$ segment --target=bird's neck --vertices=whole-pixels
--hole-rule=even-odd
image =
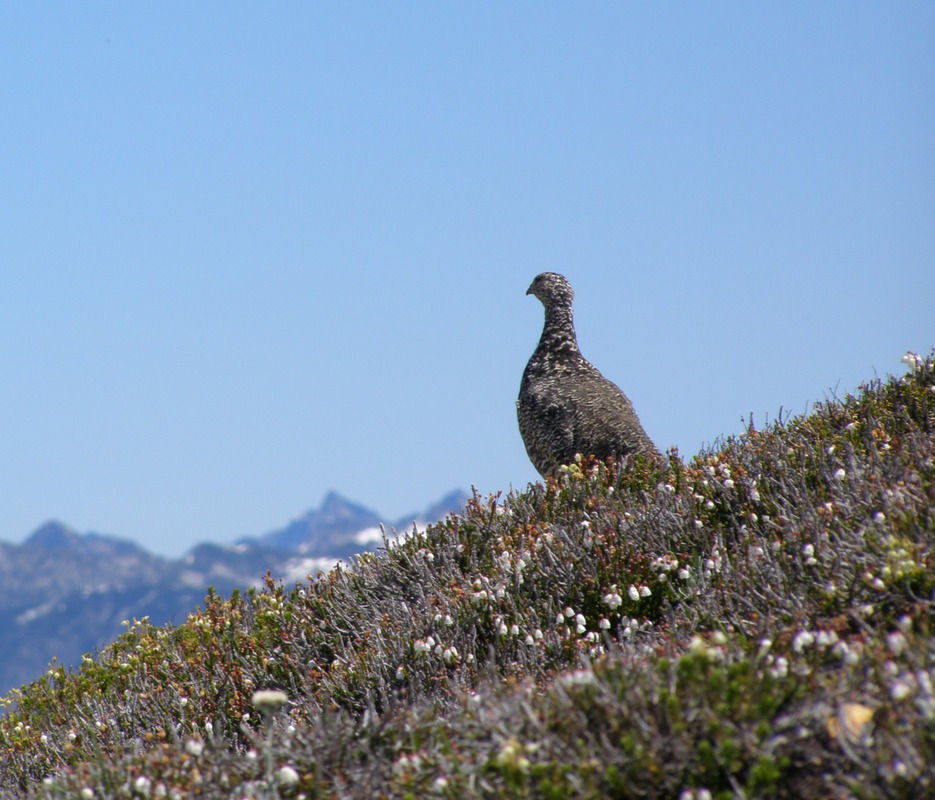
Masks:
[[[556,353],[578,354],[578,346],[571,307],[563,305],[546,307],[545,314],[545,322],[537,349]]]

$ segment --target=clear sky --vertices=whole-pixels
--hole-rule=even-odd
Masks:
[[[493,492],[537,479],[518,434],[514,404],[521,373],[541,331],[542,307],[524,292],[538,271],[562,271],[577,290],[576,321],[582,353],[629,394],[655,443],[689,457],[720,436],[739,432],[751,411],[757,421],[854,388],[875,375],[902,374],[901,354],[935,346],[935,4],[927,2],[725,3],[85,3],[5,4],[0,21],[0,541],[19,541],[47,518],[136,540],[156,552],[177,555],[198,541],[226,541],[278,527],[334,489],[392,518],[423,507],[455,487]]]

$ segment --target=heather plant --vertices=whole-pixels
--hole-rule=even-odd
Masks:
[[[547,483],[484,498],[476,491],[462,514],[397,540],[386,540],[384,550],[287,588],[268,574],[264,588],[223,598],[212,592],[182,626],[156,628],[144,620],[128,622],[127,633],[71,671],[53,663],[46,676],[6,697],[7,715],[0,720],[0,797],[677,797],[683,800],[725,797],[935,797],[935,643],[930,614],[935,595],[935,375],[932,358],[915,359],[908,376],[867,384],[855,395],[818,404],[810,414],[747,430],[684,461],[670,452],[667,465],[635,456],[625,467],[580,458]]]

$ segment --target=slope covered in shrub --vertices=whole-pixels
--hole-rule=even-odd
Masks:
[[[681,797],[935,797],[935,634],[930,615],[935,597],[935,379],[931,357],[905,377],[863,386],[858,395],[818,405],[810,415],[754,429],[684,463],[673,453],[666,468],[636,459],[624,469],[584,461],[570,466],[559,480],[505,496],[473,497],[465,512],[342,569],[288,588],[269,578],[265,591],[206,599],[205,606],[176,629],[134,620],[120,639],[72,673],[53,665],[43,679],[11,694],[0,728],[0,796],[95,797]]]

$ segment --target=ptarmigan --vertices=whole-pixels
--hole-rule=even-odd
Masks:
[[[632,453],[641,453],[658,458],[658,451],[644,430],[628,397],[580,354],[573,322],[573,289],[561,274],[546,272],[535,277],[527,292],[538,298],[545,306],[545,323],[539,343],[524,371],[517,403],[519,428],[530,460],[543,477],[557,474],[560,467],[573,462],[577,454],[619,458]]]

